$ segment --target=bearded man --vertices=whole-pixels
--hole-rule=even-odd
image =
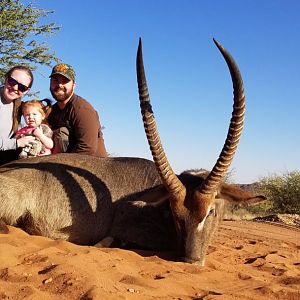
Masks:
[[[103,157],[107,157],[107,154],[101,129],[99,117],[97,112],[89,102],[74,93],[76,85],[75,80],[75,72],[72,66],[62,63],[60,63],[53,67],[50,77],[50,91],[53,97],[57,102],[53,105],[52,110],[48,118],[48,122],[53,132],[53,137],[54,143],[53,154],[62,152],[86,154]]]

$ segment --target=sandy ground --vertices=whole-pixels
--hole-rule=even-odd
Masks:
[[[256,299],[300,299],[300,230],[298,229],[257,222],[237,221],[224,221],[209,250],[204,268],[189,264],[167,260],[167,254],[140,253],[118,249],[100,249],[93,247],[78,246],[64,241],[55,241],[42,237],[30,236],[19,229],[10,226],[10,234],[0,234],[0,299],[112,299]]]

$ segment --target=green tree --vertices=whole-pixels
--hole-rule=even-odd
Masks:
[[[270,210],[276,213],[287,213],[294,214],[292,213],[300,214],[300,171],[295,170],[287,172],[281,175],[276,174],[263,178],[258,182],[256,187],[257,191],[263,193],[271,202],[272,206]]]
[[[41,24],[40,19],[45,17],[54,12],[34,7],[32,3],[30,3],[26,6],[18,0],[0,0],[0,79],[1,81],[6,71],[15,65],[20,64],[29,66],[32,70],[36,69],[37,65],[51,65],[52,61],[59,62],[53,51],[49,51],[49,47],[44,43],[39,41],[39,36],[47,34],[50,35],[55,33],[60,27],[53,23],[47,24]]]

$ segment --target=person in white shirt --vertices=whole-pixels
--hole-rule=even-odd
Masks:
[[[1,119],[0,128],[0,165],[18,158],[18,149],[28,146],[35,138],[31,136],[27,136],[19,139],[12,138],[19,127],[21,118],[20,119],[19,108],[21,104],[21,99],[31,88],[33,81],[33,75],[31,71],[28,67],[19,65],[12,68],[4,75],[4,82],[0,89],[0,121]]]

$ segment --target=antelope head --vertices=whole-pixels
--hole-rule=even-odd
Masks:
[[[178,237],[178,248],[182,257],[186,261],[203,265],[205,253],[211,237],[217,226],[220,218],[223,206],[223,199],[236,200],[241,201],[250,199],[252,196],[245,192],[235,190],[232,186],[222,184],[222,180],[230,165],[234,157],[244,124],[245,104],[245,98],[242,79],[237,65],[229,53],[214,39],[214,42],[226,61],[228,67],[232,78],[234,94],[233,105],[233,110],[228,132],[225,142],[218,159],[210,172],[204,176],[183,175],[177,176],[172,169],[168,161],[161,142],[150,102],[143,62],[142,47],[141,39],[140,38],[137,54],[137,76],[140,104],[145,131],[155,164],[165,188],[168,192],[171,210]]]

